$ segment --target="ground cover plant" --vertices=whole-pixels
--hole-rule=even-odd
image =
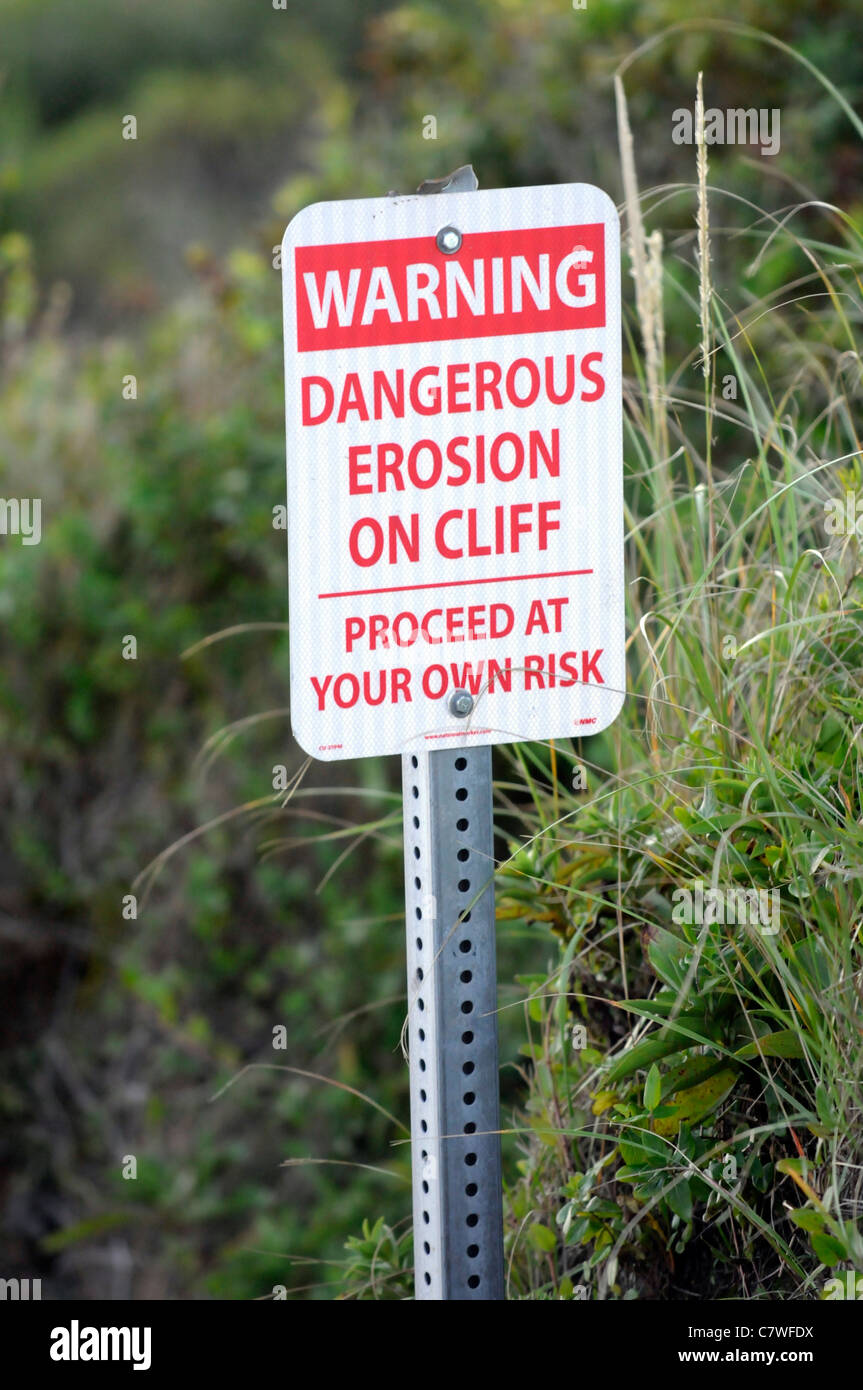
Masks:
[[[630,697],[616,727],[578,752],[519,750],[501,798],[527,780],[533,804],[514,813],[513,852],[498,872],[498,912],[557,937],[560,950],[529,980],[523,1074],[531,1095],[522,1115],[529,1133],[508,1202],[511,1289],[527,1297],[821,1297],[834,1274],[861,1270],[861,973],[863,632],[861,628],[860,229],[841,209],[791,207],[779,217],[751,209],[745,239],[749,261],[738,282],[713,281],[715,259],[722,261],[724,190],[709,183],[708,148],[701,146],[693,185],[638,200],[624,89],[617,86],[635,305],[630,321],[634,372],[627,412]],[[664,350],[666,302],[689,321],[691,348],[676,359]],[[683,205],[694,230],[667,247],[660,218]]]

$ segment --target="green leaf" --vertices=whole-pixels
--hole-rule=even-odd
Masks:
[[[682,985],[687,971],[683,961],[690,948],[686,941],[661,927],[657,927],[648,948],[648,958],[658,976],[667,984],[677,991]]]
[[[692,1032],[703,1030],[704,1020],[702,1015],[680,1015],[676,1022],[680,1027],[670,1026],[631,1047],[617,1058],[606,1073],[605,1081],[611,1086],[640,1068],[648,1067],[655,1061],[693,1046],[693,1039],[683,1032],[684,1028]]]
[[[613,1090],[600,1090],[593,1095],[591,1110],[594,1115],[599,1116],[612,1106],[617,1099],[617,1093]]]
[[[662,1138],[652,1132],[634,1127],[628,1127],[626,1139],[621,1139],[617,1145],[627,1167],[642,1168],[646,1165],[664,1164],[668,1161],[669,1148]]]
[[[538,1223],[532,1226],[529,1231],[529,1239],[539,1251],[551,1253],[556,1249],[557,1239],[555,1235],[548,1226]]]
[[[833,1266],[845,1258],[847,1253],[844,1244],[831,1235],[814,1233],[809,1236],[816,1255],[823,1264]]]
[[[670,1209],[684,1221],[691,1221],[693,1206],[690,1185],[688,1181],[683,1181],[676,1184],[666,1193],[666,1200]]]
[[[742,1059],[764,1056],[791,1058],[799,1058],[805,1055],[799,1034],[794,1029],[784,1029],[766,1035],[748,1043],[736,1051],[735,1056]]]
[[[591,1217],[598,1219],[610,1219],[615,1220],[620,1217],[620,1209],[616,1202],[608,1199],[591,1198],[586,1211]]]
[[[822,1213],[806,1208],[802,1208],[790,1212],[790,1218],[797,1226],[806,1231],[813,1234],[821,1233],[824,1228],[825,1219]]]
[[[662,1097],[670,1096],[700,1084],[726,1067],[727,1063],[724,1059],[706,1055],[695,1055],[665,1074],[662,1085]]]
[[[544,1023],[544,1009],[543,1000],[538,997],[531,997],[528,1001],[528,1014],[531,1021],[540,1024]]]
[[[675,1094],[674,1112],[670,1117],[657,1119],[654,1126],[657,1135],[669,1136],[675,1133],[681,1123],[694,1124],[716,1109],[729,1094],[737,1082],[738,1073],[728,1066],[698,1085],[686,1089]]]
[[[658,1106],[661,1095],[661,1078],[658,1066],[654,1063],[649,1069],[644,1087],[643,1102],[644,1106],[648,1111],[652,1111]]]

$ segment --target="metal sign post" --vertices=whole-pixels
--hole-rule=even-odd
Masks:
[[[598,733],[616,718],[625,688],[619,243],[617,210],[603,191],[581,184],[481,191],[467,166],[408,195],[311,205],[297,213],[283,239],[291,659],[291,723],[299,746],[321,761],[400,754],[403,760],[413,1181],[417,1298],[494,1301],[504,1297],[497,1043],[491,763],[492,744]]]
[[[504,1290],[501,1152],[500,1148],[491,748],[409,753],[402,757],[413,1196],[416,1298],[420,1300],[503,1300]],[[443,180],[427,180],[418,191],[425,193],[476,190],[477,180],[468,165]],[[475,703],[469,692],[456,691],[450,699],[450,712],[467,719]]]
[[[416,1297],[435,1300],[496,1300],[504,1298],[501,1169],[499,1115],[491,748],[404,754],[403,769],[411,1114]]]

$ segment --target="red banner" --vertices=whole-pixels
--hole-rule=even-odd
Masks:
[[[465,234],[458,253],[444,255],[431,237],[296,247],[297,347],[299,352],[605,327],[605,272],[603,223],[581,225]]]

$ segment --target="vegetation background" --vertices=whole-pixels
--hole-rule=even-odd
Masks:
[[[324,0],[275,8],[270,0],[0,0],[0,480],[3,495],[43,498],[42,544],[0,543],[0,1208],[0,1275],[42,1278],[45,1298],[233,1298],[410,1297],[408,1099],[399,1035],[405,1011],[399,781],[392,761],[304,767],[288,725],[285,536],[271,524],[285,488],[278,244],[287,219],[308,202],[402,191],[471,161],[484,188],[586,179],[624,203],[613,76],[623,66],[644,223],[630,185],[626,219],[636,272],[627,289],[626,445],[632,694],[619,728],[574,745],[497,753],[500,994],[510,1297],[818,1297],[831,1270],[861,1269],[860,1016],[860,538],[825,535],[824,500],[859,492],[861,140],[860,0],[740,0],[722,22],[706,0],[414,0]],[[782,889],[786,909],[779,941],[738,930],[686,936],[670,919],[675,885],[727,881]],[[781,112],[781,154],[713,146],[699,213],[695,148],[672,143],[672,111],[692,104],[701,69],[707,107],[767,107]],[[289,803],[272,789],[277,764],[295,785]],[[121,659],[123,635],[137,636],[138,660]],[[121,138],[126,115],[137,117],[137,140]]]

